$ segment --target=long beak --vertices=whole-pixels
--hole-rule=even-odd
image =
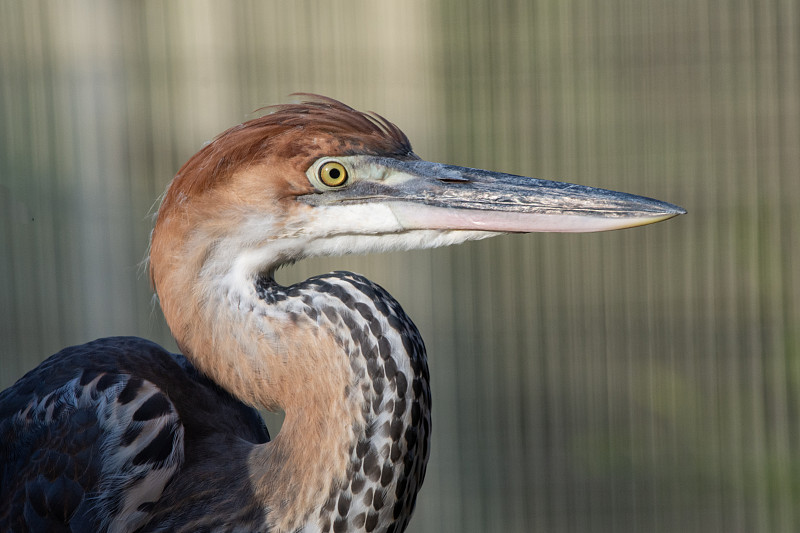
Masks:
[[[339,199],[329,198],[333,203],[378,202],[387,204],[405,229],[441,229],[504,232],[594,232],[640,226],[665,220],[686,212],[681,207],[650,198],[597,188],[417,160],[399,160],[388,158],[370,157],[358,166],[379,179],[360,180],[348,188],[335,192]]]

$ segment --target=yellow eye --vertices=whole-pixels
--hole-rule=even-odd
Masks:
[[[347,180],[347,171],[343,165],[337,162],[331,161],[326,163],[319,168],[318,175],[321,183],[330,187],[338,187],[344,184]]]

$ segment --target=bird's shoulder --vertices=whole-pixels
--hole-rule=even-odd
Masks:
[[[227,394],[197,372],[182,355],[171,354],[153,342],[133,337],[113,337],[67,348],[52,356],[0,394],[0,526],[48,531],[68,522],[73,529],[92,530],[108,526],[111,520],[125,520],[130,526],[146,518],[147,509],[182,466],[187,456],[198,455],[189,444],[214,434],[234,435],[252,442],[263,442],[269,439],[259,415]]]

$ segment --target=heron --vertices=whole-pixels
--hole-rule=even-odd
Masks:
[[[361,112],[330,98],[306,95],[298,102],[272,107],[263,115],[226,130],[189,159],[172,179],[158,209],[149,251],[149,276],[164,316],[181,352],[174,355],[155,343],[136,337],[104,338],[57,352],[0,394],[0,528],[4,531],[130,531],[401,532],[407,527],[426,471],[431,433],[431,398],[425,346],[417,328],[393,297],[363,276],[340,270],[285,287],[274,280],[277,268],[307,257],[431,248],[508,233],[604,231],[651,224],[686,212],[681,207],[649,198],[596,188],[424,161],[413,152],[408,138],[397,126],[375,113]],[[256,408],[286,413],[280,432],[272,440]]]

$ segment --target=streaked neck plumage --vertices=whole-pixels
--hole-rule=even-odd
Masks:
[[[280,433],[272,442],[253,447],[250,457],[252,489],[264,507],[270,531],[323,530],[338,520],[349,532],[398,520],[405,526],[424,476],[430,432],[428,374],[423,343],[414,325],[390,295],[364,278],[348,273],[332,273],[289,287],[279,286],[270,275],[286,255],[296,254],[292,238],[274,239],[279,221],[231,207],[222,218],[205,213],[202,205],[160,216],[151,250],[152,276],[166,318],[182,350],[199,370],[246,403],[272,410],[283,409],[287,415]],[[224,198],[213,199],[214,213],[224,212]]]

